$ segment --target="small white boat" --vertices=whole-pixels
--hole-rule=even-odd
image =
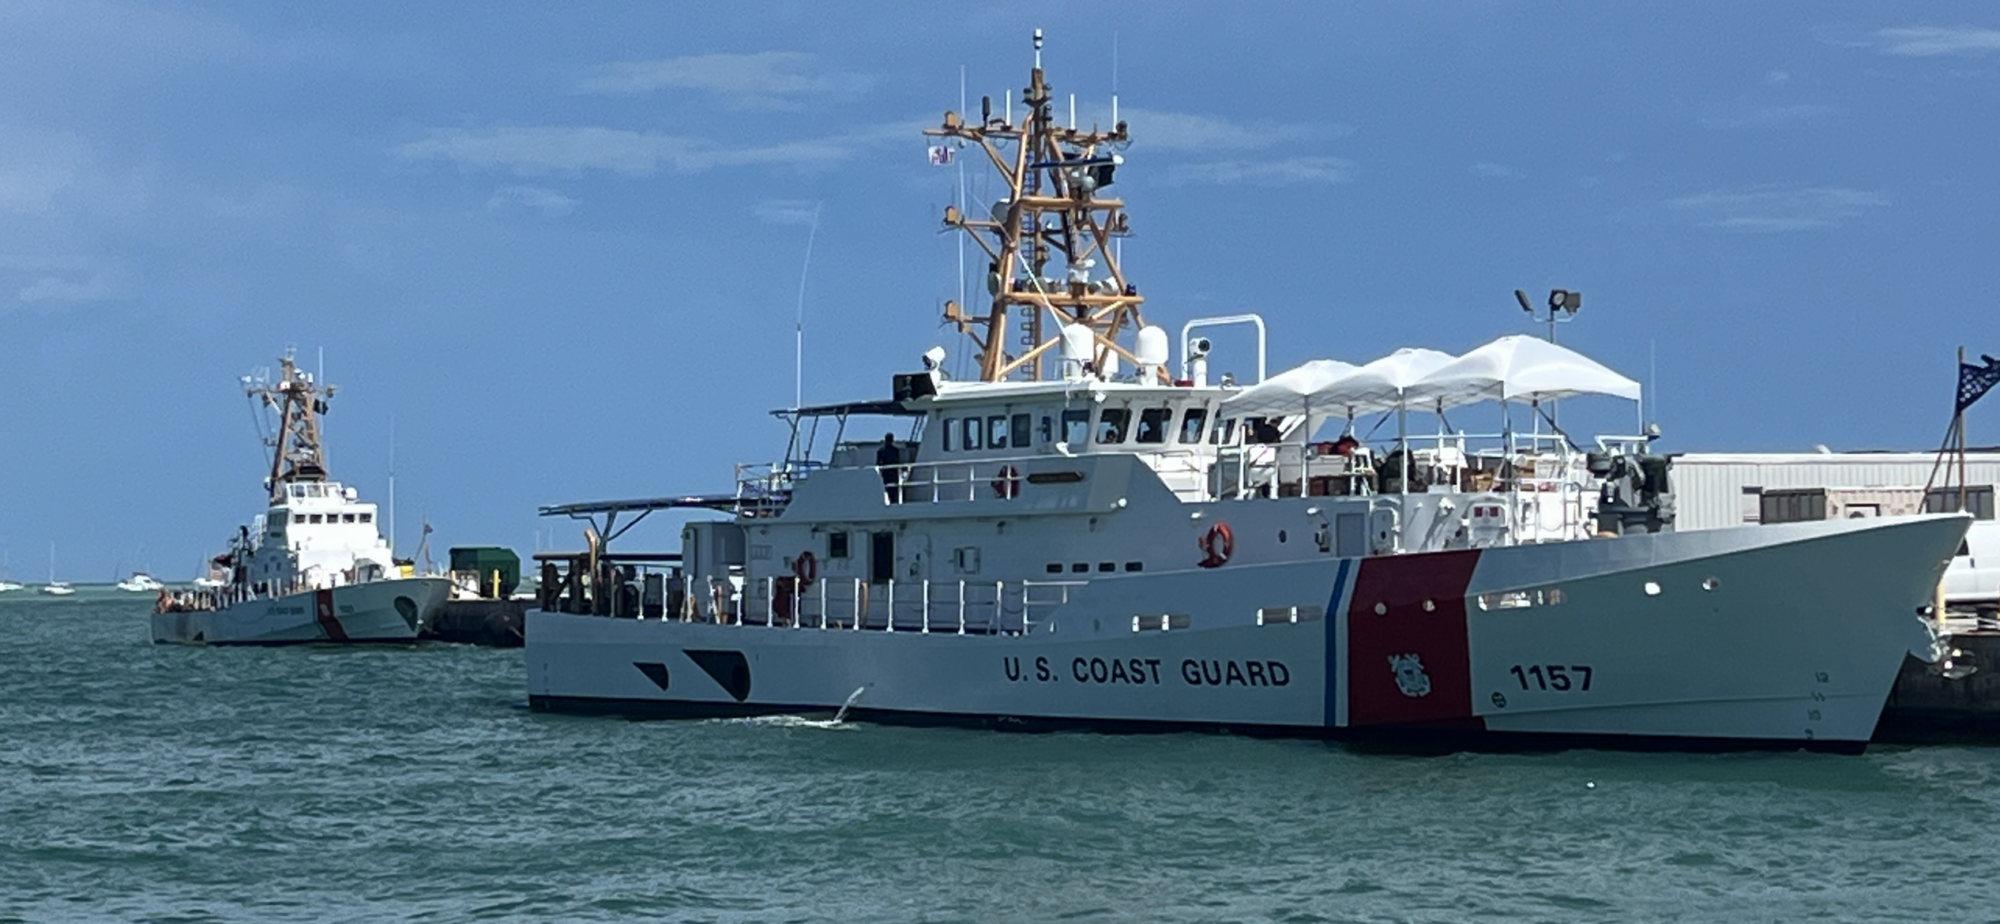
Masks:
[[[40,593],[53,596],[69,596],[74,594],[75,590],[69,583],[55,580],[55,544],[51,541],[49,554],[50,566],[50,577],[48,583],[39,589]]]
[[[122,591],[133,592],[157,592],[163,589],[165,585],[145,572],[134,572],[130,577],[115,584],[116,588]]]
[[[23,589],[24,585],[13,581],[0,580],[0,592],[14,591]]]

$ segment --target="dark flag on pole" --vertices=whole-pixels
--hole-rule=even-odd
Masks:
[[[1981,366],[1960,362],[1956,411],[1962,412],[2000,383],[2000,360],[1982,353],[1981,358],[1986,365]]]

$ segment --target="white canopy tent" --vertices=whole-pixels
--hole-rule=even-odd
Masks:
[[[1574,351],[1529,335],[1509,335],[1484,345],[1431,370],[1405,392],[1406,399],[1416,406],[1451,407],[1491,400],[1533,402],[1587,394],[1606,394],[1638,402],[1641,393],[1639,384]]]
[[[1315,395],[1315,404],[1338,408],[1350,415],[1370,412],[1394,410],[1404,406],[1408,389],[1418,384],[1434,370],[1451,363],[1454,359],[1450,354],[1424,348],[1401,348],[1390,354],[1360,366],[1321,395]]]
[[[1261,382],[1238,391],[1223,402],[1226,413],[1244,416],[1276,416],[1310,412],[1313,408],[1326,406],[1321,394],[1337,387],[1338,383],[1357,369],[1352,364],[1328,359],[1316,359],[1270,377]]]

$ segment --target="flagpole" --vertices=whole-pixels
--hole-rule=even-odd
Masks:
[[[1966,452],[1964,429],[1963,407],[1957,407],[1958,403],[1955,399],[1955,411],[1954,420],[1956,436],[1959,472],[1959,499],[1958,512],[1965,512],[1968,498]],[[1960,344],[1957,354],[1958,366],[1962,369],[1965,364],[1964,347]]]

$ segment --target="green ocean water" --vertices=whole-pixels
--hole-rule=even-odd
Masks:
[[[65,601],[13,591],[0,597],[0,921],[666,920],[671,921],[2000,921],[1988,868],[2000,857],[2000,747],[1877,747],[1858,757],[1800,754],[1694,755],[1605,753],[1386,755],[1331,744],[1187,735],[1014,734],[769,720],[647,723],[541,715],[526,710],[520,652],[449,646],[195,650],[146,644],[147,598],[89,589]]]

